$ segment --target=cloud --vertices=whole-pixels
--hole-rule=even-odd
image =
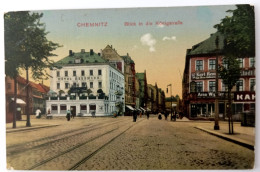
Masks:
[[[175,36],[169,37],[165,36],[165,38],[164,36],[162,40],[165,41],[167,40],[172,41],[170,40],[175,41],[176,41],[176,37]]]
[[[140,39],[141,43],[144,45],[145,45],[149,46],[149,50],[150,52],[154,52],[155,51],[155,47],[154,46],[156,43],[156,41],[150,33],[146,33],[148,34],[144,34]]]

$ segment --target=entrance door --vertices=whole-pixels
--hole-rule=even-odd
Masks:
[[[76,114],[76,106],[71,106],[71,113],[75,118]]]
[[[191,104],[191,117],[197,117],[197,108],[196,104]]]

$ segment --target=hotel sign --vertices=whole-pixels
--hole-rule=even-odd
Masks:
[[[92,76],[90,77],[58,77],[57,79],[60,81],[64,80],[65,81],[74,80],[72,81],[83,80],[83,81],[90,80],[96,80],[97,79],[98,80],[102,78],[100,77],[96,77]]]
[[[235,92],[234,95],[234,101],[237,102],[255,102],[256,97],[255,96],[255,92]]]
[[[216,73],[214,72],[194,72],[196,73],[191,73],[191,79],[193,80],[208,79],[214,79],[216,77]]]

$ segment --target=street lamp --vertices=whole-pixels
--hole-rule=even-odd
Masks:
[[[173,116],[172,111],[172,84],[171,84],[167,85],[167,94],[168,92],[168,88],[170,85],[170,90],[171,98],[171,120],[172,118],[172,114]],[[174,118],[174,121],[176,121],[176,115]]]
[[[216,70],[215,90],[215,121],[214,130],[218,130],[220,129],[219,124],[219,107],[218,92],[218,58],[219,42],[219,37],[217,36],[215,40],[216,50],[217,50],[216,53],[215,72]]]

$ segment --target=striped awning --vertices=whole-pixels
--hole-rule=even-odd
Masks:
[[[126,105],[127,108],[133,111],[136,110],[134,108],[128,105]]]
[[[27,104],[21,99],[17,98],[16,101],[17,104],[25,104],[23,105]],[[14,98],[11,98],[12,101],[14,101]]]

